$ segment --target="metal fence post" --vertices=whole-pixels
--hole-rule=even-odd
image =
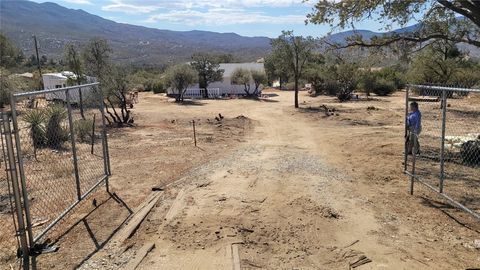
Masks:
[[[14,95],[11,95],[10,103],[11,107],[12,115],[12,121],[14,130],[13,132],[15,136],[15,145],[18,161],[18,169],[20,176],[21,191],[23,199],[23,205],[25,213],[26,228],[30,247],[34,247],[33,246],[35,242],[33,238],[32,226],[30,210],[30,201],[29,201],[25,175],[24,168],[23,156],[21,148],[21,141],[19,133],[18,123],[17,118],[16,99]],[[36,258],[32,257],[32,267],[35,268],[35,259]]]
[[[73,162],[75,177],[77,193],[77,198],[79,202],[82,198],[81,194],[80,179],[78,166],[78,162],[76,148],[74,129],[73,123],[72,112],[71,106],[69,89],[67,89],[66,91],[65,89],[67,107],[70,136],[71,146],[72,148]]]
[[[412,169],[410,187],[410,194],[413,195],[414,189],[414,183],[416,175],[415,176],[416,164],[416,157],[418,150],[418,134],[415,134],[415,132],[413,132],[414,142],[413,141],[412,158]]]
[[[106,129],[105,112],[105,108],[104,104],[103,95],[99,87],[96,87],[97,96],[99,100],[99,109],[101,114],[102,126],[102,148],[104,163],[104,170],[105,174],[107,177],[105,181],[106,185],[107,192],[109,192],[109,181],[108,176],[112,175],[111,174],[110,167],[110,163],[108,147],[107,133]]]
[[[5,161],[5,165],[7,169],[12,185],[15,206],[17,219],[18,229],[17,233],[20,240],[20,249],[22,250],[23,264],[23,269],[29,269],[29,246],[27,240],[27,233],[25,227],[24,214],[23,216],[21,197],[18,181],[18,176],[16,168],[15,156],[14,152],[13,143],[10,125],[9,121],[9,117],[4,113],[2,113],[2,123],[5,137],[5,141],[8,158],[8,161]]]
[[[408,101],[409,103],[409,94],[410,88],[408,85],[406,89],[405,106],[405,117],[404,122],[405,120],[404,133],[405,138],[404,143],[404,171],[407,171],[408,166],[407,161],[408,163],[408,152],[407,154],[408,148],[407,142],[408,130],[408,126],[407,119],[409,108]]]
[[[195,125],[195,120],[192,120],[193,132],[194,141],[194,145],[197,146],[196,130]]]
[[[443,89],[442,94],[442,120],[441,139],[441,143],[440,164],[440,170],[439,189],[439,193],[443,193],[444,182],[445,176],[444,170],[445,158],[444,156],[445,152],[445,141],[446,121],[447,99],[447,91]]]

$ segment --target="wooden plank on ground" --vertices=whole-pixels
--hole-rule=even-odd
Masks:
[[[238,248],[238,244],[233,244],[231,245],[232,251],[232,258],[233,270],[241,270],[240,263],[240,258]]]
[[[182,208],[183,206],[183,202],[185,194],[185,193],[184,189],[183,189],[179,191],[175,199],[165,217],[165,224],[168,224],[178,213]]]
[[[135,257],[128,262],[125,266],[120,269],[125,270],[135,270],[140,264],[143,260],[148,254],[149,252],[155,248],[155,244],[153,242],[149,242],[144,245],[136,252]]]
[[[439,97],[409,97],[409,101],[424,102],[438,102],[440,101]]]
[[[132,217],[127,223],[124,228],[120,231],[117,237],[117,241],[122,242],[131,237],[136,231],[142,222],[149,213],[151,210],[155,205],[161,196],[161,192],[156,192],[156,194],[149,199],[145,205],[141,208],[140,208],[134,213]]]

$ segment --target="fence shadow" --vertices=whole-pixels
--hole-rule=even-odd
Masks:
[[[460,214],[461,210],[459,210],[455,207],[447,203],[432,199],[423,196],[421,197],[422,201],[422,204],[428,207],[433,208],[439,210],[445,215],[452,220],[463,227],[467,229],[477,233],[480,234],[480,228],[475,228],[474,223],[470,224],[470,222],[459,216],[458,217],[455,215],[448,212],[453,210],[457,210]],[[472,217],[468,216],[469,219],[472,219]]]
[[[65,250],[65,254],[71,254],[73,249],[79,255],[80,261],[75,261],[74,258],[68,258],[73,261],[63,263],[68,264],[68,269],[77,269],[81,266],[105,246],[128,219],[133,212],[124,201],[116,194],[103,191],[99,191],[90,198],[94,196],[98,199],[103,196],[103,200],[94,206],[90,210],[80,217],[74,219],[76,222],[72,224],[52,242],[47,245],[52,246],[56,246],[60,247],[55,257],[59,258],[62,257],[62,250]],[[41,255],[37,260],[37,264],[43,264]],[[104,222],[107,220],[111,221],[110,223]]]

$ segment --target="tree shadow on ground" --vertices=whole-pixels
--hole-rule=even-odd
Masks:
[[[205,104],[205,103],[197,101],[198,100],[185,100],[181,102],[176,102],[176,104],[183,106],[204,106]]]
[[[279,102],[278,100],[274,99],[265,98],[253,97],[246,97],[242,99],[246,100],[250,100],[258,102],[273,103]]]
[[[262,94],[262,96],[272,97],[276,97],[280,95],[273,93],[269,93],[267,94]]]

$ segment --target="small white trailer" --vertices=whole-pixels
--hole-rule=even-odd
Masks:
[[[68,71],[64,71],[59,73],[47,73],[42,75],[45,90],[46,89],[56,89],[63,88],[69,86],[69,80],[76,80],[76,75],[72,72]],[[48,101],[58,101],[65,102],[67,98],[65,92],[59,91],[61,92],[47,93],[45,95],[45,99]],[[78,103],[80,99],[79,95],[79,91],[70,91],[70,99],[72,103]],[[85,84],[93,83],[97,81],[95,77],[91,77],[87,76]],[[89,86],[88,89],[82,89],[82,93],[84,98],[93,90]]]

